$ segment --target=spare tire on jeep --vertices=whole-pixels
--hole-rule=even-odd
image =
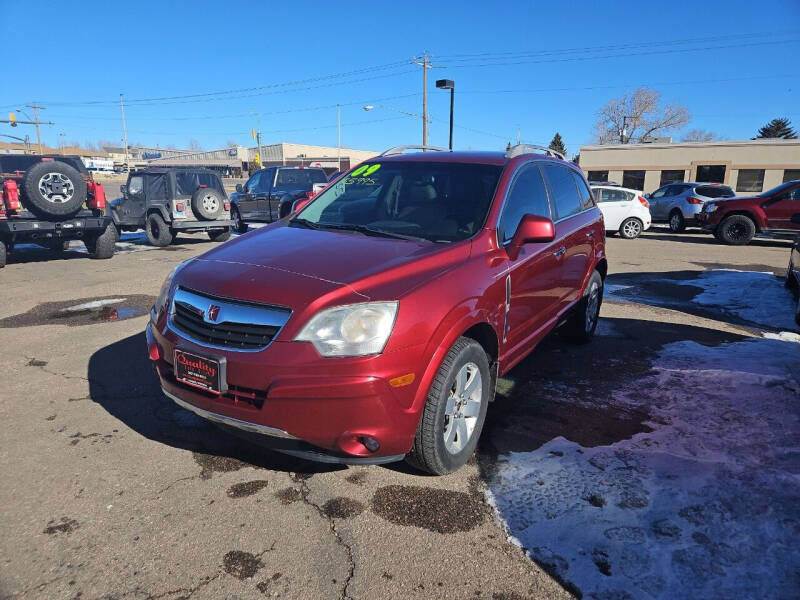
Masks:
[[[216,220],[223,210],[223,198],[219,192],[211,188],[205,187],[201,187],[194,192],[191,202],[192,209],[197,218],[203,220]]]
[[[65,163],[53,160],[39,162],[26,171],[22,181],[23,195],[23,206],[39,218],[54,221],[68,219],[78,213],[87,198],[87,185],[80,173],[73,167]]]

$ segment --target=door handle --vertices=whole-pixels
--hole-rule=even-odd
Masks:
[[[563,255],[567,252],[565,246],[560,247],[560,248],[553,252],[553,256],[558,257]]]
[[[595,235],[595,231],[593,230],[591,230],[585,234],[587,238],[591,238]]]

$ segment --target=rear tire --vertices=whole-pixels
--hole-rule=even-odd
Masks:
[[[685,220],[681,212],[677,210],[673,210],[670,214],[669,221],[669,226],[670,230],[674,233],[682,233],[686,230]]]
[[[447,353],[430,387],[418,425],[412,449],[406,458],[407,462],[416,468],[436,475],[443,475],[457,470],[467,462],[474,452],[483,426],[489,401],[493,392],[488,356],[479,343],[469,338],[460,337]]]
[[[22,181],[22,186],[24,193],[23,203],[25,208],[38,217],[46,220],[57,221],[70,218],[80,211],[81,207],[87,198],[87,186],[80,173],[73,167],[64,162],[55,161],[39,162],[28,169]]]
[[[101,234],[92,240],[87,239],[85,243],[91,259],[109,259],[114,255],[116,248],[116,243],[119,239],[119,235],[116,228],[113,224],[109,224]]]
[[[621,225],[619,231],[620,236],[625,239],[637,239],[641,234],[643,229],[643,225],[642,221],[635,217],[631,217],[624,220]]]
[[[248,225],[242,218],[238,208],[234,206],[231,210],[231,217],[234,222],[234,231],[240,234],[245,234],[248,230]]]
[[[223,210],[223,200],[219,192],[211,188],[198,188],[193,195],[191,201],[191,206],[194,213],[200,220],[216,220]]]
[[[720,224],[718,228],[721,240],[728,245],[747,245],[753,238],[756,232],[756,226],[752,219],[744,215],[737,214],[726,217]]]
[[[581,344],[588,343],[593,338],[599,318],[599,314],[602,302],[604,282],[599,272],[595,270],[591,275],[582,299],[578,303],[562,329],[563,333],[570,342]]]
[[[172,234],[170,230],[161,215],[157,213],[152,213],[147,217],[145,229],[146,236],[150,244],[157,247],[167,247],[172,241]]]
[[[231,233],[230,228],[226,228],[222,230],[210,230],[207,232],[209,237],[212,242],[224,242],[231,238]]]

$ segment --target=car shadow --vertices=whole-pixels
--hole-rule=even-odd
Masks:
[[[699,231],[688,231],[684,233],[675,234],[667,231],[663,233],[657,230],[653,232],[652,227],[649,231],[642,233],[642,237],[649,239],[661,241],[672,241],[684,243],[699,244],[708,244],[726,246],[726,245],[716,240],[711,233],[705,234]],[[788,247],[793,243],[789,240],[755,238],[747,245],[758,247]]]
[[[143,332],[115,342],[96,351],[89,359],[88,376],[91,399],[124,424],[148,439],[176,448],[193,452],[196,461],[206,470],[213,469],[214,462],[239,461],[245,466],[303,474],[310,474],[342,469],[341,465],[330,465],[312,462],[269,451],[231,435],[192,413],[178,406],[164,396],[147,354],[146,338]]]
[[[23,244],[15,247],[13,251],[7,254],[7,265],[44,262],[48,262],[60,260],[68,260],[80,258],[89,259],[87,252],[84,247],[77,248],[72,248],[63,252],[58,252],[32,244]]]

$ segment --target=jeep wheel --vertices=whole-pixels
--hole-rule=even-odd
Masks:
[[[35,164],[26,173],[22,182],[24,194],[23,203],[25,208],[41,219],[52,220],[60,220],[72,217],[80,210],[87,197],[87,186],[80,173],[73,167],[65,163],[57,161],[48,161]]]
[[[684,232],[686,227],[684,218],[682,214],[679,210],[675,210],[670,214],[669,221],[669,226],[670,230],[674,233],[680,233]]]
[[[248,231],[248,225],[242,218],[238,208],[234,206],[231,210],[231,217],[234,222],[234,228],[233,228],[236,233],[243,234]]]
[[[755,224],[748,216],[736,214],[726,217],[720,224],[718,229],[721,241],[729,245],[747,245],[753,238],[756,232]]]
[[[223,209],[223,200],[219,192],[211,188],[200,188],[192,195],[191,205],[194,213],[200,220],[216,220],[219,216]]]
[[[161,215],[157,213],[152,213],[147,217],[145,229],[146,236],[150,244],[157,247],[167,247],[172,241],[172,235],[169,229]]]
[[[116,243],[119,237],[116,227],[110,223],[102,233],[92,239],[86,239],[85,244],[91,258],[96,259],[109,259],[114,255],[116,248]]]
[[[575,343],[588,343],[592,338],[596,329],[603,297],[603,280],[599,272],[595,270],[591,276],[583,297],[576,305],[571,316],[563,326],[563,332],[568,339]]]
[[[643,228],[643,223],[638,218],[632,217],[623,221],[619,230],[620,236],[625,239],[634,239],[639,237]]]
[[[231,238],[231,232],[229,228],[224,229],[214,230],[210,230],[207,232],[209,237],[212,242],[224,242]]]
[[[490,396],[493,392],[491,385],[492,381],[487,354],[477,342],[461,336],[452,346],[445,357],[431,385],[418,425],[415,439],[407,460],[412,466],[436,475],[443,475],[457,470],[467,462],[475,450],[484,422]]]

